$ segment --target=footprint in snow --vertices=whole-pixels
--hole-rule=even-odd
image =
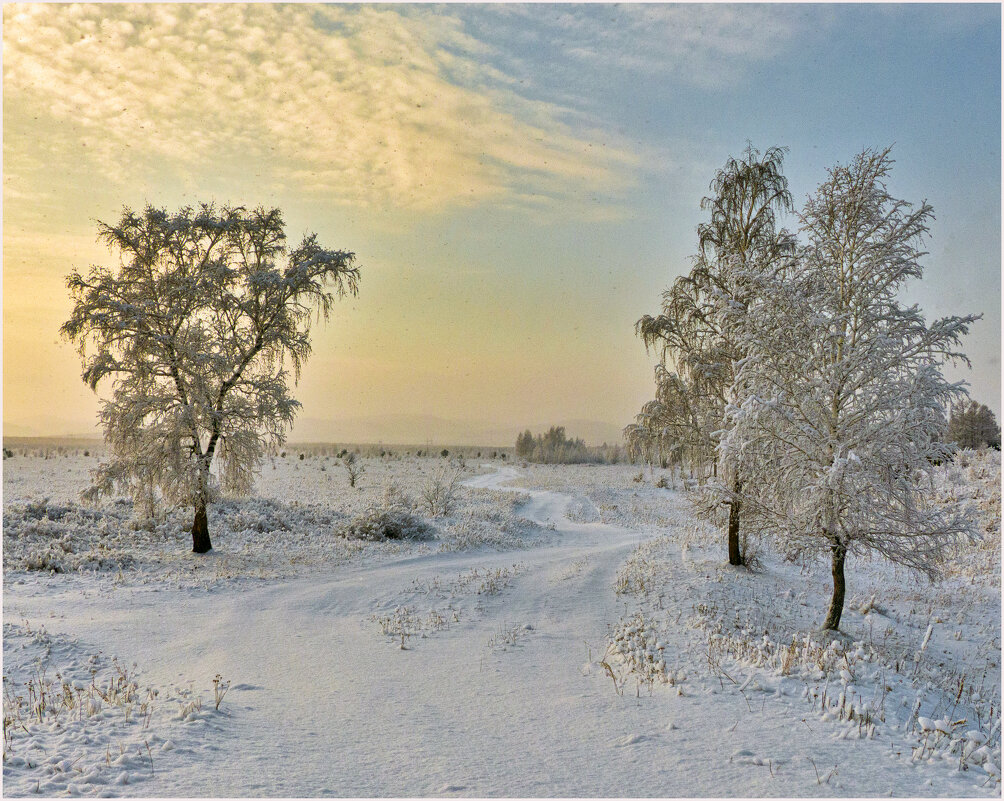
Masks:
[[[615,739],[612,744],[615,747],[622,747],[634,745],[657,739],[657,736],[638,734],[631,734]]]
[[[448,784],[441,787],[438,791],[438,793],[455,793],[463,791],[467,788],[463,785]]]
[[[244,683],[235,685],[230,689],[246,691],[260,690],[264,687],[256,685]]]
[[[744,765],[763,766],[768,765],[768,760],[755,754],[755,753],[747,749],[740,749],[733,753],[730,760],[737,764]],[[774,761],[773,765],[779,765],[781,762]]]

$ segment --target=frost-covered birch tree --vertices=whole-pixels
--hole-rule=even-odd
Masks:
[[[713,451],[711,433],[715,428],[720,410],[717,406],[702,401],[702,397],[688,386],[679,374],[668,370],[662,363],[655,367],[656,390],[655,398],[645,404],[636,416],[636,422],[624,428],[624,435],[632,452],[651,463],[657,463],[664,467],[672,461],[689,464],[692,474],[695,468],[701,473]]]
[[[335,296],[357,292],[358,271],[352,252],[324,249],[310,233],[296,247],[288,247],[280,210],[204,205],[172,213],[148,206],[140,215],[126,208],[117,224],[99,223],[99,237],[119,259],[116,267],[93,266],[86,275],[74,270],[66,280],[75,306],[61,333],[79,346],[86,382],[94,391],[105,379],[111,380],[111,397],[102,400],[100,417],[111,458],[94,475],[97,493],[123,486],[137,498],[147,498],[151,487],[158,487],[167,501],[194,508],[193,552],[211,551],[207,512],[214,488],[211,470],[216,461],[222,488],[238,494],[249,491],[266,447],[281,444],[299,406],[288,390],[311,350],[309,334],[314,314],[328,316]]]
[[[663,295],[662,313],[654,317],[647,315],[638,320],[636,329],[648,347],[658,348],[664,362],[671,361],[675,369],[657,373],[657,395],[671,393],[680,401],[671,407],[682,414],[670,428],[688,433],[688,450],[720,480],[714,491],[707,494],[700,510],[709,514],[722,505],[728,506],[727,540],[730,565],[744,564],[740,534],[741,490],[745,479],[734,465],[727,475],[718,475],[714,435],[727,424],[724,413],[734,378],[734,364],[744,356],[742,341],[736,339],[730,326],[723,325],[723,312],[743,307],[749,298],[749,275],[768,269],[794,252],[794,240],[787,230],[778,227],[777,212],[792,211],[792,200],[782,168],[785,148],[771,147],[762,154],[749,143],[740,158],[730,157],[710,184],[712,194],[702,199],[701,208],[710,211],[710,219],[698,227],[699,251],[689,274],[679,277]]]
[[[933,214],[926,202],[916,206],[890,196],[885,183],[893,161],[887,151],[864,151],[848,166],[837,166],[807,203],[799,219],[807,243],[796,262],[784,271],[750,276],[755,285],[754,300],[732,323],[745,355],[736,374],[735,403],[727,410],[731,424],[720,446],[721,457],[749,480],[743,487],[744,503],[755,505],[759,519],[771,527],[789,553],[822,552],[831,556],[833,594],[823,628],[838,629],[844,605],[846,555],[872,552],[934,576],[945,544],[971,533],[971,524],[961,507],[940,507],[928,502],[923,489],[934,463],[950,456],[944,441],[946,407],[965,391],[961,385],[947,382],[940,371],[945,360],[967,360],[957,347],[975,317],[950,317],[927,324],[918,307],[902,305],[896,296],[906,281],[922,277],[922,248]]]

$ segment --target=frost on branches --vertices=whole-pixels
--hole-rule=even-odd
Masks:
[[[659,348],[663,361],[671,360],[676,370],[671,372],[662,364],[656,368],[657,398],[645,406],[625,434],[636,451],[656,449],[686,458],[704,479],[712,472],[727,490],[711,508],[724,504],[729,507],[727,538],[730,565],[744,564],[740,546],[740,505],[739,492],[746,478],[739,471],[720,476],[714,448],[716,434],[728,423],[724,415],[736,362],[744,357],[745,343],[737,339],[726,314],[732,306],[743,307],[753,286],[748,277],[769,268],[794,250],[794,237],[777,225],[776,212],[792,210],[792,200],[782,168],[785,148],[772,147],[762,154],[749,144],[740,159],[730,158],[709,185],[713,195],[703,198],[700,207],[710,211],[710,220],[698,226],[699,250],[690,273],[681,277],[664,293],[661,315],[641,317],[635,328],[648,347]]]
[[[334,297],[357,292],[358,273],[352,252],[323,249],[311,233],[297,247],[288,249],[280,210],[204,205],[171,213],[148,206],[141,215],[125,209],[117,225],[99,224],[99,237],[119,258],[118,268],[92,267],[86,276],[74,270],[66,280],[75,306],[61,333],[79,345],[85,380],[95,391],[104,378],[112,380],[112,397],[103,400],[100,415],[111,458],[96,471],[92,496],[107,492],[118,485],[149,506],[157,488],[168,502],[194,507],[193,550],[201,554],[211,549],[206,511],[212,492],[210,471],[217,453],[221,486],[234,494],[248,492],[266,447],[281,443],[299,405],[289,392],[289,364],[296,379],[310,351],[309,329],[315,311],[328,316]]]
[[[720,445],[720,457],[752,480],[745,482],[743,498],[793,555],[813,550],[831,554],[834,595],[823,628],[838,630],[844,601],[844,563],[847,554],[877,553],[934,577],[945,545],[974,531],[962,505],[938,506],[924,496],[934,464],[951,457],[945,441],[945,410],[965,389],[944,379],[940,367],[947,360],[968,360],[956,349],[974,317],[940,319],[927,326],[919,308],[900,305],[896,294],[908,279],[922,277],[921,250],[933,210],[925,203],[917,207],[891,197],[884,184],[892,163],[887,151],[861,153],[849,167],[835,167],[807,204],[800,219],[807,243],[795,260],[771,272],[747,276],[758,288],[744,314],[733,316],[733,330],[746,355],[738,365],[728,417],[731,424]]]

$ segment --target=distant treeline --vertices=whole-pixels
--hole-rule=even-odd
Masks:
[[[993,412],[986,406],[973,400],[967,399],[954,406],[949,421],[947,438],[961,448],[974,450],[987,447],[1001,450],[1001,429]]]
[[[553,426],[545,433],[534,436],[529,429],[518,435],[515,448],[516,458],[524,461],[547,464],[596,463],[617,463],[622,460],[623,454],[621,447],[617,445],[604,445],[597,447],[588,447],[582,439],[568,439],[563,426]]]
[[[331,457],[337,458],[350,452],[364,458],[395,459],[413,457],[442,459],[447,458],[462,458],[466,460],[491,459],[502,461],[512,460],[514,452],[511,446],[486,446],[427,444],[421,445],[408,444],[305,442],[288,442],[281,446],[267,449],[266,455],[273,458],[299,458],[301,454],[306,458]],[[103,458],[106,454],[106,447],[102,440],[85,438],[5,437],[3,441],[4,459],[15,456],[48,458],[83,455]]]
[[[412,457],[427,458],[462,458],[466,460],[483,459],[509,460],[513,458],[513,448],[498,446],[445,445],[427,443],[423,445],[405,444],[359,443],[290,442],[278,448],[274,448],[269,451],[270,456],[279,457],[303,454],[309,457],[340,457],[345,454],[352,453],[364,458],[374,458],[395,459]]]

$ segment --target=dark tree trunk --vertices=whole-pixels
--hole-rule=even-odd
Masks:
[[[206,553],[212,549],[208,528],[208,521],[205,503],[201,502],[196,505],[195,516],[192,529],[193,545],[193,553]]]
[[[844,562],[847,551],[846,546],[839,544],[832,546],[832,562],[833,594],[829,610],[823,628],[830,630],[838,630],[841,617],[845,594]]]
[[[729,565],[738,566],[744,564],[740,546],[740,515],[741,503],[737,495],[741,490],[741,483],[737,480],[734,484],[734,497],[730,507],[728,523],[728,541]]]

